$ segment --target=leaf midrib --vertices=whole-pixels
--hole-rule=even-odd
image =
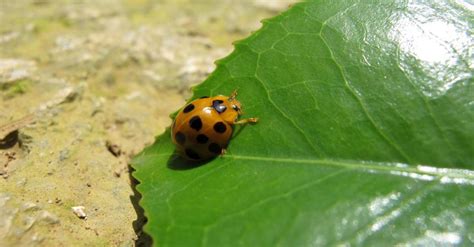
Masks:
[[[393,162],[383,162],[367,161],[347,160],[325,159],[312,159],[290,158],[282,158],[257,156],[226,154],[225,156],[220,157],[221,159],[234,160],[262,161],[265,162],[291,163],[302,164],[313,164],[323,166],[327,166],[340,167],[350,169],[359,169],[369,171],[392,172],[398,172],[416,175],[426,175],[433,176],[433,179],[443,177],[454,178],[461,178],[470,180],[474,185],[474,171],[465,169],[442,168],[423,165],[411,166],[406,164]],[[134,163],[140,163],[137,159],[155,157],[168,157],[173,155],[173,153],[167,153],[165,154],[144,154],[143,156],[137,157]]]
[[[309,159],[279,158],[255,156],[235,155],[227,155],[222,158],[231,158],[239,160],[247,160],[271,162],[292,163],[314,164],[328,166],[334,166],[355,169],[360,169],[376,171],[393,171],[413,173],[433,176],[438,177],[446,176],[452,178],[459,178],[472,179],[474,183],[474,171],[462,169],[444,168],[440,168],[429,166],[418,166],[414,167],[406,164],[392,162],[391,163],[368,161],[335,160],[325,159]],[[425,171],[427,170],[433,170],[431,171]]]

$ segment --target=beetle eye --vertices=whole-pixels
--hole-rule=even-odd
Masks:
[[[240,108],[236,105],[232,105],[232,108],[236,111],[240,111]]]

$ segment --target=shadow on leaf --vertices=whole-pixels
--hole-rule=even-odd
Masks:
[[[198,161],[194,161],[188,160],[182,157],[177,153],[176,152],[172,155],[171,155],[167,163],[167,167],[170,169],[175,170],[188,170],[196,168],[201,166],[207,163],[212,160]]]

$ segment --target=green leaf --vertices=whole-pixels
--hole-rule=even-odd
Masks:
[[[266,21],[261,29],[246,39],[235,44],[235,51],[217,63],[218,67],[204,83],[195,88],[194,98],[205,95],[229,94],[236,87],[247,117],[260,117],[260,123],[236,130],[226,154],[198,167],[192,167],[173,155],[174,147],[171,143],[168,130],[134,159],[135,176],[141,183],[137,188],[143,196],[141,203],[149,220],[145,228],[157,245],[186,246],[302,246],[348,244],[361,245],[393,245],[398,244],[421,245],[472,245],[474,241],[474,141],[473,5],[462,1],[312,1],[295,5],[285,13]]]

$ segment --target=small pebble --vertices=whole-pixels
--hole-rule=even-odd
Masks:
[[[81,219],[87,219],[87,216],[84,210],[85,210],[85,207],[83,206],[75,206],[71,207],[71,208],[78,218],[79,217]]]

